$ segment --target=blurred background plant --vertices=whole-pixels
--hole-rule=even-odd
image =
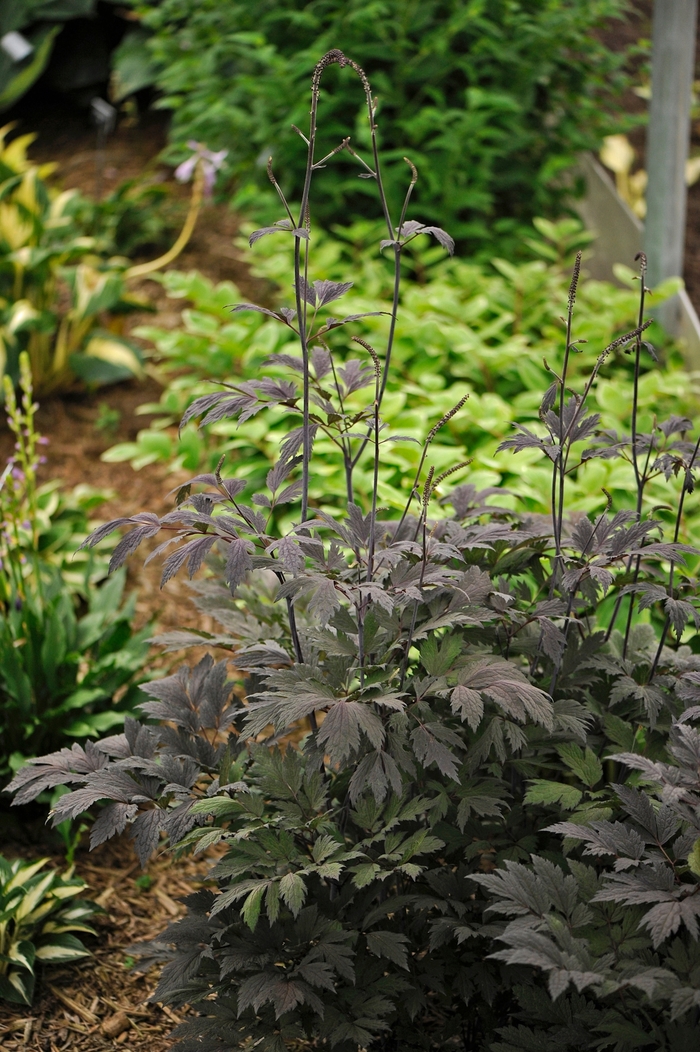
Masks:
[[[107,311],[114,315],[144,307],[144,302],[127,293],[123,276],[129,260],[100,257],[95,239],[84,236],[74,216],[75,192],[51,193],[45,181],[50,169],[31,164],[25,153],[34,136],[26,135],[7,142],[9,126],[0,131],[0,366],[17,383],[19,354],[26,349],[30,360],[35,391],[41,394],[74,383],[76,378],[91,385],[144,375],[138,347],[105,328]]]
[[[65,22],[93,14],[98,5],[95,0],[37,0],[5,0],[0,11],[0,112],[6,109],[25,94],[47,67],[56,38]]]
[[[534,216],[560,213],[570,184],[563,176],[583,149],[597,149],[604,135],[625,130],[633,121],[620,109],[619,96],[629,80],[624,70],[628,52],[614,53],[602,44],[597,29],[629,11],[627,0],[514,0],[485,4],[480,0],[310,0],[262,0],[254,5],[226,0],[138,0],[133,4],[141,24],[126,34],[113,57],[113,82],[121,99],[131,83],[135,92],[152,82],[161,94],[154,105],[172,111],[168,160],[182,161],[187,140],[206,141],[210,148],[230,151],[225,175],[236,180],[238,207],[265,208],[259,189],[265,182],[265,165],[274,141],[276,171],[289,198],[300,190],[306,150],[290,127],[304,122],[303,93],[298,90],[319,56],[339,44],[365,68],[379,94],[379,124],[385,158],[384,177],[391,204],[403,193],[403,154],[408,152],[422,173],[414,196],[425,221],[444,225],[470,253],[517,255],[520,236]],[[354,146],[361,151],[369,145],[361,117],[362,97],[344,69],[324,83],[324,106],[328,117],[320,149],[333,149],[352,128]],[[327,173],[325,198],[316,218],[324,222],[341,210],[358,218],[374,208],[369,189],[348,157]]]
[[[605,138],[599,154],[601,162],[614,174],[618,193],[640,219],[644,219],[646,212],[646,199],[647,173],[645,169],[637,165],[637,152],[627,136],[623,134],[616,134]],[[685,168],[685,178],[687,186],[693,186],[700,178],[700,156],[694,155],[687,160]]]
[[[159,209],[163,196],[157,186],[125,182],[103,201],[92,201],[74,191],[53,192],[45,181],[52,167],[32,165],[25,153],[34,136],[21,136],[6,144],[10,126],[0,131],[0,366],[17,383],[19,354],[25,349],[29,354],[35,391],[42,394],[79,385],[92,387],[145,376],[139,347],[123,335],[125,313],[149,308],[148,300],[127,290],[128,281],[151,273],[173,262],[191,238],[205,196],[222,159],[195,143],[190,160],[179,167],[187,169],[182,181],[193,180],[191,199],[181,231],[166,252],[147,262],[134,264],[124,256],[110,255],[114,251],[161,242],[163,233],[171,230],[172,215]]]
[[[154,181],[147,176],[124,180],[113,190],[98,200],[83,194],[77,194],[71,204],[71,211],[80,230],[95,239],[96,248],[101,255],[132,256],[137,253],[151,252],[164,248],[182,224],[181,204],[174,199],[169,186]]]

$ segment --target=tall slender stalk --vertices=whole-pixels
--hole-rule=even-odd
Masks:
[[[427,562],[427,515],[428,507],[433,488],[434,467],[430,467],[422,493],[422,510],[419,527],[422,533],[422,543],[421,566],[418,588],[422,590]],[[408,667],[409,654],[413,640],[417,619],[419,600],[415,599],[413,605],[411,622],[405,645],[402,663],[399,689],[403,690]]]
[[[693,452],[686,470],[684,482],[679,500],[674,531],[673,544],[678,543],[680,529],[686,493],[692,492],[693,486],[691,473],[700,448],[700,435],[696,442]],[[649,683],[655,675],[670,625],[670,615],[667,614],[661,636],[649,675]],[[675,562],[671,559],[667,591],[669,598],[673,598],[673,594],[675,570]]]
[[[561,542],[563,518],[565,478],[564,429],[565,397],[567,376],[572,344],[571,338],[574,307],[580,274],[582,254],[580,250],[576,256],[568,297],[565,350],[561,377],[559,383],[559,454],[558,463],[553,466],[553,473],[558,482],[558,495],[556,491],[557,487],[553,482],[553,504],[552,511],[556,557],[558,566],[561,559]]]
[[[638,450],[638,419],[639,385],[642,342],[641,335],[645,309],[647,256],[642,252],[635,257],[640,263],[640,293],[638,317],[638,333],[635,344],[632,415],[631,422],[631,455],[637,493],[636,500],[636,513],[637,521],[641,521],[644,489],[648,480],[647,473],[651,450],[651,443],[647,455],[644,471],[640,472]],[[626,654],[634,609],[634,593],[630,593],[628,613],[625,630],[623,648],[623,658]],[[610,637],[620,611],[623,597],[620,593],[617,598],[606,634],[606,640]],[[637,555],[632,584],[637,583],[641,563],[641,559]],[[627,573],[631,570],[634,561],[632,557],[628,560]]]
[[[380,428],[379,405],[382,376],[381,364],[378,355],[372,346],[360,337],[352,336],[353,340],[365,348],[371,356],[375,371],[375,394],[373,410],[373,430],[374,434],[373,451],[373,480],[367,567],[367,583],[371,582],[373,577],[375,544],[376,522],[378,494],[379,460],[379,432]]]

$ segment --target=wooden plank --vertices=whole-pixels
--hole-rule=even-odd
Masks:
[[[647,199],[644,244],[648,259],[648,281],[652,287],[669,277],[683,275],[686,198],[685,167],[689,148],[691,94],[694,75],[697,10],[697,0],[655,0],[653,21],[651,98],[646,163],[648,174]],[[660,308],[658,316],[668,331],[678,336],[679,304],[671,302]]]

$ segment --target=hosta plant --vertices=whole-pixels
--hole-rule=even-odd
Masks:
[[[139,349],[105,328],[106,312],[118,313],[144,306],[125,289],[124,274],[129,260],[99,257],[95,240],[84,236],[73,214],[76,191],[53,192],[46,181],[52,166],[38,166],[30,162],[25,153],[34,136],[21,136],[8,142],[11,125],[0,129],[0,367],[17,383],[19,354],[28,351],[35,389],[40,393],[75,383],[76,379],[95,384],[143,375]]]
[[[80,897],[87,887],[84,881],[73,876],[72,868],[61,874],[54,869],[46,870],[47,858],[36,861],[9,860],[0,855],[0,999],[31,1006],[35,989],[36,971],[39,966],[70,962],[90,955],[79,935],[96,935],[88,921],[101,910],[95,903]]]
[[[487,910],[494,898],[474,877],[511,873],[525,914],[534,880],[548,880],[539,915],[524,925],[534,940],[549,914],[569,916],[569,864],[560,831],[613,828],[620,848],[632,834],[621,807],[633,797],[636,763],[671,765],[668,740],[697,716],[691,696],[700,665],[695,653],[695,549],[684,541],[684,510],[691,499],[697,451],[688,418],[653,419],[646,431],[638,409],[643,358],[656,352],[646,340],[644,259],[636,325],[588,357],[588,372],[570,366],[582,343],[574,327],[580,256],[569,288],[564,337],[535,421],[519,427],[503,448],[549,466],[549,514],[516,513],[499,490],[470,482],[466,459],[435,465],[434,442],[465,407],[461,397],[422,439],[402,509],[384,505],[385,451],[409,439],[388,427],[381,413],[392,365],[404,251],[413,238],[427,233],[449,252],[453,243],[444,230],[406,219],[415,171],[396,225],[383,196],[373,97],[362,69],[333,50],[314,69],[305,187],[296,212],[280,192],[285,217],[252,237],[288,238],[294,257],[294,301],[275,310],[243,303],[296,335],[297,351],[271,354],[268,374],[227,382],[190,404],[184,419],[249,421],[272,407],[283,409],[288,425],[264,486],[247,496],[246,482],[218,466],[179,487],[173,512],[119,518],[92,533],[95,545],[117,527],[129,527],[111,556],[114,570],[146,539],[165,534],[163,584],[182,568],[193,576],[206,561],[210,573],[195,585],[198,607],[219,630],[183,629],[160,638],[171,649],[207,644],[219,653],[146,687],[145,722],[126,719],[124,733],[38,758],[19,771],[9,787],[19,805],[58,785],[69,788],[52,809],[56,824],[106,802],[91,830],[94,845],[128,828],[143,862],[164,838],[175,853],[222,847],[209,887],[187,898],[189,914],[140,951],[147,961],[167,960],[155,997],[170,1004],[194,1006],[194,1014],[176,1031],[179,1052],[255,1046],[273,1052],[304,1042],[349,1052],[364,1048],[485,1050],[519,1022],[552,1048],[634,1048],[624,1030],[592,1031],[590,997],[552,1004],[534,959],[502,960],[504,925]],[[387,340],[378,349],[353,330],[359,315],[339,308],[351,282],[313,277],[308,261],[314,233],[310,192],[319,169],[333,158],[315,153],[320,83],[327,67],[336,63],[357,74],[367,99],[372,154],[357,159],[386,211],[386,248],[394,262]],[[631,430],[612,434],[589,409],[589,398],[615,351],[629,349],[632,375]],[[632,495],[630,509],[615,510],[610,496],[593,519],[568,507],[572,482],[599,460],[615,460]],[[321,442],[334,446],[345,486],[345,509],[333,511],[311,489]],[[679,791],[678,835],[673,847],[686,892],[668,891],[679,904],[695,894],[693,816]],[[670,537],[646,512],[648,488],[660,473],[668,482]],[[663,958],[681,988],[692,984],[692,921],[678,953]],[[669,1047],[693,1006],[687,1001],[658,1019],[658,1032]],[[623,1022],[637,1021],[639,1000],[622,997],[613,1006]],[[635,931],[644,915],[619,903],[623,932]],[[538,1024],[544,1008],[557,1018],[553,1036]],[[648,862],[645,845],[631,860],[643,874]],[[599,967],[616,971],[605,950]]]

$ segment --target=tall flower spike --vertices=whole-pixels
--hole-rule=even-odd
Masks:
[[[470,458],[460,462],[445,470],[436,477],[434,483],[434,489],[438,486],[450,476],[471,464],[474,458]]]
[[[451,420],[461,409],[469,398],[469,395],[465,395],[455,406],[446,413],[430,431],[426,439],[426,445],[430,443],[441,428]]]
[[[575,265],[574,263],[573,273],[568,295],[568,302],[569,312],[573,309],[575,302],[581,267],[582,253],[580,250],[576,254]]]
[[[434,467],[430,467],[423,490],[422,501],[423,505],[426,510],[431,496],[433,487]]]
[[[381,379],[381,363],[376,351],[370,344],[360,337],[354,336],[353,335],[352,340],[362,346],[369,354],[373,361],[377,379]]]

